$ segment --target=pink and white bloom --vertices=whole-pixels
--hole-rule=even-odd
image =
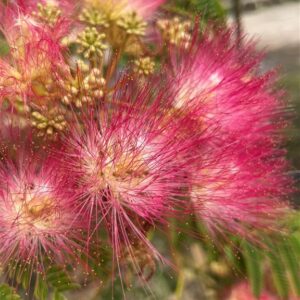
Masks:
[[[17,9],[21,11],[21,12],[30,16],[38,22],[39,21],[37,17],[37,13],[39,12],[39,7],[43,8],[48,9],[48,13],[52,12],[53,15],[57,16],[57,21],[59,22],[63,19],[70,19],[77,9],[80,4],[70,0],[42,0],[38,1],[32,0],[17,0],[13,2],[16,4]],[[54,12],[55,9],[58,12]]]
[[[0,239],[1,243],[0,256],[1,264],[4,266],[16,264],[25,268],[29,263],[29,270],[43,272],[44,257],[48,257],[53,261],[60,263],[65,263],[68,258],[75,257],[75,253],[81,249],[82,245],[81,237],[82,235],[81,230],[84,229],[83,221],[77,218],[76,206],[74,204],[74,197],[69,193],[57,172],[58,169],[52,161],[48,160],[38,159],[37,156],[32,156],[27,152],[18,152],[17,164],[7,159],[1,162],[0,171]]]
[[[285,105],[280,94],[272,91],[274,84],[274,77],[272,73],[260,74],[261,55],[255,52],[253,44],[243,41],[245,45],[243,48],[237,48],[234,41],[234,35],[230,31],[224,32],[220,31],[212,38],[209,33],[204,33],[201,39],[196,39],[189,50],[181,50],[179,62],[174,54],[172,69],[176,76],[172,76],[175,94],[173,106],[184,111],[192,111],[197,114],[201,125],[217,131],[219,137],[226,139],[230,137],[245,138],[254,134],[264,136],[273,132],[284,124],[278,121],[282,116]]]
[[[54,83],[59,81],[60,78],[68,76],[68,69],[63,57],[63,50],[60,44],[60,40],[63,34],[65,25],[61,23],[51,30],[51,31],[37,23],[29,16],[15,11],[10,7],[6,7],[4,11],[4,15],[1,19],[1,28],[10,48],[10,51],[8,56],[0,60],[0,99],[8,98],[12,102],[19,100],[26,102],[34,99],[38,102],[43,101],[52,93],[51,88]]]
[[[64,146],[59,154],[61,160],[62,172],[66,174],[74,191],[79,195],[79,202],[90,223],[90,235],[97,231],[100,224],[106,227],[112,243],[112,248],[117,259],[122,252],[122,245],[130,249],[131,255],[136,241],[147,246],[156,257],[161,258],[145,236],[150,223],[153,227],[157,223],[167,223],[167,217],[182,217],[183,210],[178,214],[178,209],[190,204],[187,200],[179,197],[185,193],[186,187],[183,178],[191,160],[196,159],[191,155],[194,145],[199,139],[196,134],[187,139],[179,134],[184,126],[188,126],[194,122],[185,116],[175,119],[165,115],[161,110],[160,101],[164,95],[157,96],[150,104],[152,90],[145,88],[141,92],[129,93],[124,84],[124,90],[119,90],[113,97],[113,104],[104,105],[97,114],[98,119],[87,117],[81,118],[76,126],[71,127],[64,140]]]
[[[181,186],[181,176],[184,169],[190,148],[195,143],[195,139],[185,140],[176,137],[176,133],[182,124],[175,122],[161,114],[157,107],[148,108],[144,106],[143,111],[136,106],[129,103],[129,107],[125,107],[121,104],[115,104],[113,112],[104,110],[100,115],[100,120],[83,120],[83,129],[73,127],[64,141],[65,145],[62,154],[64,161],[63,166],[66,170],[67,174],[71,173],[78,187],[82,192],[82,197],[87,206],[91,206],[97,203],[101,206],[110,209],[114,208],[123,212],[130,211],[135,214],[150,222],[160,219],[172,210],[169,197]],[[185,156],[186,160],[179,158]],[[174,137],[170,141],[170,136]]]
[[[272,91],[273,77],[269,74],[259,74],[260,56],[255,53],[251,45],[236,49],[231,32],[221,32],[214,38],[204,33],[200,40],[195,41],[188,51],[184,50],[179,61],[173,60],[174,73],[172,85],[175,93],[173,105],[174,109],[190,116],[198,122],[198,130],[202,130],[211,137],[209,142],[200,148],[199,160],[191,173],[191,196],[197,214],[203,219],[210,229],[220,231],[227,230],[245,235],[250,233],[249,228],[266,228],[273,229],[276,219],[288,206],[282,202],[291,191],[291,183],[286,175],[287,165],[285,158],[285,152],[279,149],[282,137],[279,131],[285,126],[283,104],[279,94]]]
[[[152,0],[154,1],[148,0],[125,0],[124,2],[125,6],[124,10],[127,12],[131,12],[133,11],[137,12],[138,15],[146,19],[148,19],[154,15],[154,14],[160,6],[166,2],[166,0]]]
[[[288,212],[288,206],[283,201],[291,189],[291,184],[287,176],[283,175],[286,168],[286,163],[279,150],[270,151],[267,146],[260,145],[259,150],[241,144],[237,144],[235,150],[231,147],[221,149],[222,153],[207,153],[203,158],[204,164],[201,169],[196,169],[192,176],[191,198],[196,212],[206,225],[211,232],[216,233],[230,232],[234,234],[239,234],[245,237],[251,237],[254,229],[262,229],[268,231],[276,230],[276,219]]]

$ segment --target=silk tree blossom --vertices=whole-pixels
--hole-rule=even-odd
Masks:
[[[190,149],[198,140],[194,138],[187,140],[180,137],[176,132],[184,123],[189,124],[187,118],[174,122],[160,113],[157,106],[154,108],[143,106],[144,112],[138,109],[138,105],[130,105],[131,109],[124,107],[121,103],[114,107],[114,112],[106,111],[100,122],[85,119],[83,132],[75,127],[71,129],[71,134],[65,138],[65,148],[62,153],[64,160],[63,166],[66,170],[67,174],[72,173],[78,187],[82,192],[82,198],[90,207],[96,203],[102,207],[115,208],[124,212],[128,210],[150,222],[161,219],[163,215],[170,213],[177,206],[174,197],[169,198],[181,185],[182,171],[188,161],[196,158],[189,157]],[[174,137],[171,141],[170,136]]]
[[[152,90],[146,90],[137,95],[129,93],[120,92],[113,101],[112,107],[108,105],[102,108],[98,119],[83,118],[79,120],[80,127],[73,126],[64,140],[65,145],[59,155],[61,161],[62,171],[71,181],[70,185],[79,197],[79,204],[86,213],[90,226],[90,235],[97,231],[100,224],[106,228],[110,237],[114,253],[118,260],[123,248],[128,248],[134,261],[134,248],[142,243],[156,258],[162,258],[146,238],[148,228],[158,223],[166,224],[168,217],[181,217],[182,208],[189,205],[188,201],[182,197],[187,187],[183,179],[191,161],[196,160],[191,149],[196,146],[199,141],[199,137],[196,133],[188,139],[178,133],[184,127],[191,128],[194,121],[183,115],[177,119],[167,117],[161,110],[160,103],[162,96],[158,97],[149,105],[149,94]]]
[[[36,5],[36,1],[24,1],[19,3],[15,3],[5,6],[2,4],[0,4],[1,11],[0,16],[0,26],[1,30],[7,41],[12,50],[18,49],[19,46],[22,50],[27,41],[39,40],[42,34],[50,36],[53,40],[58,41],[67,35],[69,28],[69,23],[66,18],[57,19],[57,22],[56,22],[50,26],[47,23],[43,22],[38,18],[34,15]]]
[[[139,15],[144,18],[147,19],[153,16],[155,12],[166,0],[156,0],[152,1],[148,0],[126,0],[125,2],[124,0],[125,6],[125,10],[126,12],[130,12],[135,11]]]
[[[288,209],[284,201],[291,190],[291,183],[285,174],[287,165],[281,145],[282,140],[281,131],[285,125],[284,105],[280,92],[273,92],[276,75],[259,73],[260,55],[255,52],[252,44],[245,41],[239,49],[234,45],[231,31],[221,31],[214,35],[209,31],[191,36],[190,21],[176,18],[153,21],[156,10],[166,1],[126,0],[87,0],[79,2],[51,0],[18,0],[5,7],[1,5],[0,18],[1,29],[9,46],[9,54],[0,59],[0,100],[3,110],[0,171],[0,263],[9,270],[20,264],[25,270],[28,262],[32,270],[41,271],[44,263],[60,263],[73,265],[76,254],[87,259],[87,263],[101,255],[99,242],[112,249],[113,278],[116,272],[122,277],[124,263],[130,261],[138,275],[144,273],[145,265],[154,270],[153,258],[165,261],[151,243],[147,233],[159,226],[165,232],[171,221],[195,215],[206,224],[212,233],[231,234],[252,239],[257,230],[275,231],[277,218]],[[20,151],[16,144],[25,142],[28,129],[34,149]],[[18,128],[22,132],[16,140],[9,137]],[[152,36],[160,44],[154,51]],[[98,273],[99,268],[91,262],[93,272]],[[51,159],[41,159],[46,153],[51,153]],[[155,30],[149,36],[147,29]],[[61,44],[68,44],[68,50]]]
[[[225,139],[229,137],[246,138],[257,134],[263,136],[268,135],[282,127],[284,123],[280,121],[285,105],[281,99],[281,93],[272,91],[274,84],[274,73],[259,74],[259,64],[261,60],[261,55],[255,52],[251,43],[244,41],[245,46],[238,49],[232,41],[234,36],[230,31],[226,32],[219,31],[216,37],[212,38],[208,33],[204,33],[201,39],[196,41],[187,51],[181,50],[181,59],[177,60],[173,59],[173,69],[176,75],[172,75],[176,94],[173,105],[177,109],[185,111],[192,111],[197,114],[201,124],[207,128],[216,129],[221,137]]]
[[[232,37],[230,32],[220,32],[217,37],[212,38],[206,34],[187,51],[181,49],[181,57],[176,62],[174,55],[173,66],[175,73],[172,84],[175,93],[172,111],[179,111],[190,116],[198,122],[198,130],[202,130],[211,137],[210,142],[200,149],[202,155],[191,174],[191,196],[197,213],[206,223],[210,229],[220,231],[226,229],[232,232],[244,235],[250,234],[249,228],[262,228],[268,225],[272,230],[276,217],[286,209],[286,205],[281,202],[291,191],[291,186],[285,173],[287,169],[285,158],[285,152],[278,149],[281,141],[280,131],[285,125],[283,119],[284,111],[280,93],[273,92],[271,87],[274,82],[271,74],[258,74],[258,65],[260,58],[249,45],[237,50],[235,45],[230,42]]]
[[[288,212],[288,205],[282,201],[291,190],[291,184],[287,176],[283,175],[286,168],[286,163],[282,156],[281,150],[268,149],[269,146],[260,145],[259,149],[249,147],[243,148],[243,145],[237,144],[235,150],[231,147],[221,149],[222,153],[212,152],[203,157],[204,165],[192,174],[194,184],[192,185],[191,196],[196,213],[204,221],[208,228],[213,233],[220,233],[229,232],[250,238],[257,228],[258,229],[269,231],[276,230],[275,220],[280,216]]]
[[[62,54],[62,49],[59,42],[61,31],[60,26],[66,26],[63,24],[58,25],[51,33],[42,26],[35,23],[31,18],[26,15],[19,14],[7,7],[5,17],[2,24],[2,29],[10,48],[9,56],[0,60],[0,72],[1,76],[0,83],[0,99],[8,98],[12,103],[19,100],[25,102],[34,99],[39,101],[48,97],[53,91],[53,84],[63,76],[69,76]]]
[[[52,261],[59,263],[64,263],[71,257],[76,260],[75,253],[79,254],[82,249],[81,232],[84,228],[82,220],[77,219],[77,213],[74,204],[74,197],[65,188],[65,184],[61,180],[57,173],[57,169],[51,160],[41,161],[25,153],[18,152],[19,156],[17,165],[7,160],[1,163],[0,170],[0,237],[1,243],[0,258],[2,266],[20,266],[21,270],[29,265],[28,270],[42,272],[44,271],[44,264],[47,257]]]

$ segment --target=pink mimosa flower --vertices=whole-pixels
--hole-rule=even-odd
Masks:
[[[56,21],[61,21],[62,17],[64,19],[71,17],[74,14],[76,10],[80,3],[75,3],[74,1],[68,0],[42,0],[38,1],[34,0],[16,0],[15,3],[19,9],[25,14],[29,15],[37,21],[43,22],[51,26],[55,25]]]
[[[282,201],[291,190],[291,184],[288,178],[284,174],[286,163],[282,157],[280,151],[271,151],[266,146],[261,145],[259,150],[237,143],[236,148],[229,147],[222,149],[222,153],[207,153],[203,158],[204,164],[201,169],[196,170],[192,177],[194,182],[191,193],[192,200],[197,213],[212,232],[219,232],[223,233],[229,231],[235,234],[240,234],[245,237],[251,237],[253,229],[276,230],[276,220],[287,212],[287,205]]]
[[[137,94],[118,91],[112,104],[102,108],[98,114],[98,120],[87,117],[80,120],[77,129],[74,125],[63,141],[65,146],[59,154],[61,160],[62,170],[73,184],[74,190],[79,196],[79,201],[86,212],[92,228],[96,231],[100,222],[106,226],[112,243],[112,247],[117,259],[122,250],[121,244],[130,249],[134,247],[135,241],[145,244],[157,258],[161,257],[146,238],[145,233],[150,224],[161,223],[166,223],[169,216],[179,217],[184,215],[178,213],[178,208],[187,205],[188,201],[178,197],[183,195],[183,176],[189,164],[191,150],[198,140],[192,136],[188,139],[183,138],[177,133],[192,122],[188,117],[183,116],[177,120],[165,115],[160,106],[160,96],[149,105],[149,101],[152,90],[146,90]],[[133,257],[133,248],[130,252]]]
[[[198,115],[201,125],[209,128],[218,130],[218,135],[224,139],[233,136],[240,138],[249,137],[254,133],[263,136],[275,130],[282,125],[278,120],[282,115],[282,110],[285,106],[281,99],[281,95],[272,91],[274,84],[273,73],[259,74],[259,68],[261,60],[261,55],[256,53],[252,44],[244,40],[245,46],[238,48],[234,42],[234,36],[230,31],[226,32],[219,31],[217,35],[212,38],[208,33],[204,33],[201,39],[194,42],[190,49],[182,53],[181,59],[176,62],[174,57],[173,67],[176,77],[172,75],[176,94],[173,105],[176,109],[191,110]],[[277,123],[271,122],[277,117]]]
[[[182,54],[182,58],[178,66],[174,59],[175,79],[172,84],[176,94],[174,98],[173,107],[183,113],[190,114],[192,118],[198,121],[198,128],[203,130],[211,137],[210,142],[201,148],[202,156],[191,175],[192,189],[192,199],[198,214],[208,225],[210,229],[228,230],[245,235],[251,231],[245,229],[271,226],[275,223],[276,217],[284,211],[286,205],[281,202],[291,191],[291,185],[285,173],[287,169],[287,164],[284,157],[285,152],[278,149],[282,138],[279,130],[285,126],[283,104],[279,94],[272,91],[273,80],[270,74],[260,75],[258,71],[259,56],[255,53],[250,45],[237,49],[232,40],[231,32],[220,32],[217,36],[213,38],[206,34],[187,51]]]
[[[40,101],[50,95],[51,91],[49,89],[52,84],[58,81],[63,76],[68,76],[68,69],[63,58],[60,42],[63,24],[58,24],[51,32],[38,24],[33,19],[27,15],[16,13],[11,7],[7,7],[5,11],[5,16],[1,18],[2,24],[2,30],[10,48],[9,55],[3,59],[0,59],[0,99],[7,98],[12,102],[19,100],[25,102],[29,101],[33,99]]]
[[[4,266],[16,264],[25,267],[29,264],[29,270],[43,272],[43,257],[48,257],[53,261],[60,263],[65,263],[68,258],[75,258],[75,253],[82,248],[81,231],[84,228],[83,221],[77,218],[76,205],[74,205],[74,197],[69,193],[57,172],[57,168],[54,163],[49,160],[44,161],[31,156],[27,153],[18,152],[18,161],[16,164],[7,160],[1,163],[0,170],[0,239],[1,243],[0,256],[1,264]]]
[[[71,171],[77,181],[77,185],[82,189],[84,201],[89,201],[92,206],[96,201],[103,206],[131,211],[149,221],[161,218],[165,213],[170,211],[168,198],[175,189],[181,186],[180,177],[185,161],[176,160],[182,153],[187,155],[194,141],[193,139],[185,140],[176,139],[176,133],[180,125],[165,118],[158,110],[144,107],[144,113],[136,107],[126,108],[120,104],[114,107],[114,112],[105,111],[98,121],[84,120],[84,130],[73,127],[70,134],[65,140],[66,147],[65,152],[66,160],[63,165],[67,172]],[[170,136],[175,136],[171,141]]]

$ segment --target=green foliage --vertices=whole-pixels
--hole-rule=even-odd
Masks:
[[[229,242],[222,241],[222,251],[212,257],[209,252],[207,244],[212,243],[209,239],[203,240],[203,245],[206,250],[208,257],[213,261],[219,261],[223,256],[233,272],[227,276],[232,276],[231,282],[246,275],[251,285],[253,294],[258,298],[265,287],[265,283],[272,284],[278,296],[282,299],[286,299],[293,294],[300,296],[300,223],[299,212],[294,212],[282,226],[287,232],[280,234],[268,234],[261,232],[258,233],[260,243],[247,241],[235,236],[229,237]],[[201,233],[205,233],[205,229],[201,226],[197,226]]]
[[[55,291],[53,295],[53,300],[67,300],[67,299],[64,295],[57,291]]]
[[[71,279],[66,270],[59,266],[53,266],[49,267],[45,274],[35,273],[34,274],[30,268],[24,268],[22,265],[18,264],[11,268],[8,273],[9,277],[15,280],[18,285],[23,288],[23,290],[33,294],[36,299],[40,300],[44,300],[48,299],[48,295],[52,295],[52,300],[66,299],[63,293],[69,291],[76,289],[80,287],[80,285],[76,283]],[[9,292],[7,291],[13,291],[13,289],[7,285],[3,285],[0,291],[4,294]],[[12,298],[0,298],[2,300],[11,299],[9,300],[22,299],[14,297]]]
[[[48,285],[53,288],[54,293],[53,294],[53,300],[61,300],[65,299],[64,295],[63,294],[64,292],[79,288],[81,286],[80,285],[74,282],[63,268],[59,266],[53,266],[48,269],[46,276],[46,280]]]
[[[30,286],[30,282],[32,278],[32,273],[31,266],[26,264],[22,264],[18,262],[14,263],[12,263],[8,268],[8,276],[20,286],[25,290],[29,290]]]
[[[291,286],[295,289],[296,293],[300,296],[300,269],[299,258],[298,260],[299,253],[295,252],[295,249],[294,249],[292,240],[288,239],[286,242],[282,243],[280,248],[280,252],[283,258],[284,263],[290,279]]]
[[[52,300],[63,300],[67,299],[63,293],[69,291],[76,289],[80,287],[80,285],[74,282],[63,268],[59,266],[51,266],[47,271],[45,276],[39,275],[37,276],[35,284],[34,293],[35,298],[39,300],[45,300],[51,291],[52,293]]]
[[[1,286],[0,284],[0,299],[3,300],[20,300],[21,298],[15,291],[15,290],[6,284],[2,284]]]
[[[246,266],[246,271],[251,283],[253,292],[258,297],[263,287],[263,273],[272,275],[273,284],[279,296],[283,298],[288,297],[292,291],[300,297],[300,230],[299,213],[295,213],[291,220],[287,223],[287,228],[292,228],[292,232],[289,234],[284,234],[281,236],[266,236],[263,238],[266,248],[260,248],[257,246],[242,241],[240,251]]]
[[[249,243],[245,241],[242,243],[244,258],[245,258],[246,268],[252,288],[253,295],[254,294],[258,298],[262,290],[263,282],[263,271],[261,267],[262,263],[260,251]]]
[[[48,292],[48,287],[46,282],[42,276],[38,275],[36,281],[34,292],[34,295],[37,299],[44,300],[47,298]]]
[[[9,51],[9,47],[8,45],[4,39],[0,37],[0,57],[7,55]]]
[[[272,276],[273,282],[276,288],[277,292],[280,297],[287,297],[289,292],[288,289],[288,284],[287,279],[285,275],[285,271],[284,266],[282,259],[280,255],[276,255],[273,251],[269,253],[268,254],[268,258],[272,272]],[[274,246],[273,250],[276,250]]]
[[[168,5],[165,6],[167,11],[173,12],[185,16],[189,16],[189,17],[198,15],[207,20],[225,21],[226,13],[219,0],[172,0],[168,1]]]

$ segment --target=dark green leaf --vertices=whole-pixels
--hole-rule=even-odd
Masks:
[[[57,291],[55,291],[53,295],[53,300],[67,300],[67,298],[59,292]]]
[[[274,249],[269,252],[268,255],[270,261],[271,267],[271,271],[274,283],[278,293],[280,297],[287,297],[289,293],[289,287],[285,272],[285,266],[279,253],[278,252],[278,248],[277,250],[275,246]]]
[[[263,280],[262,263],[261,254],[260,254],[258,249],[249,243],[247,242],[243,242],[242,245],[244,250],[243,253],[245,261],[247,273],[252,287],[253,294],[257,297],[259,297],[263,286]]]
[[[294,249],[292,245],[293,244],[290,239],[282,243],[281,248],[280,246],[283,259],[286,265],[287,272],[290,274],[291,282],[293,285],[298,296],[299,294],[300,296],[300,278],[299,257],[297,259],[297,252],[294,252]]]
[[[41,300],[45,300],[48,294],[48,287],[45,279],[38,275],[36,281],[35,289],[34,290],[34,294],[37,299]]]
[[[74,282],[73,282],[64,269],[58,266],[51,266],[47,272],[47,281],[55,290],[60,292],[75,289],[80,287],[80,285]]]

